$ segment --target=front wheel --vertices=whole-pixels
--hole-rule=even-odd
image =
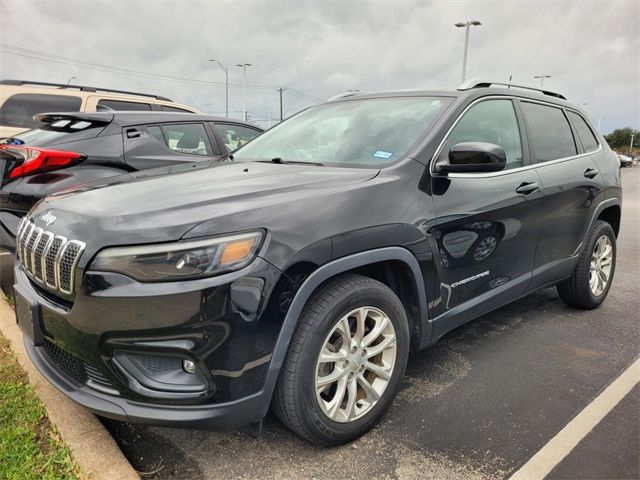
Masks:
[[[597,308],[604,300],[609,292],[615,271],[616,253],[616,238],[613,230],[609,223],[598,220],[588,236],[586,243],[575,270],[571,277],[557,286],[558,293],[563,301],[568,304],[579,308],[590,309]]]
[[[276,388],[273,405],[273,410],[283,423],[303,437],[315,443],[328,446],[336,445],[353,440],[370,430],[386,412],[394,399],[406,366],[409,348],[409,330],[405,311],[398,297],[386,285],[367,277],[349,274],[337,278],[322,286],[310,299],[303,310],[299,324],[290,345]]]

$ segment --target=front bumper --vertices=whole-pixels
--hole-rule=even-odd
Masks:
[[[262,419],[266,413],[278,373],[275,369],[269,371],[264,388],[258,393],[236,401],[219,404],[188,406],[156,405],[130,401],[121,397],[106,394],[83,386],[79,386],[60,373],[51,363],[42,347],[37,347],[25,336],[24,341],[26,350],[31,360],[42,375],[54,386],[66,396],[96,414],[112,419],[134,423],[198,429],[222,430],[236,428],[253,423]]]
[[[37,336],[25,335],[26,350],[34,364],[47,380],[68,397],[99,415],[130,422],[191,428],[224,429],[239,427],[260,420],[267,412],[279,370],[271,368],[271,356],[281,325],[281,320],[270,314],[269,294],[278,280],[284,279],[276,268],[259,258],[243,270],[198,281],[157,284],[140,284],[118,274],[96,272],[86,273],[72,303],[59,301],[29,279],[18,261],[14,271],[16,292],[34,305]],[[174,383],[167,389],[159,382],[127,372],[117,360],[123,352],[131,358],[147,355],[154,358],[190,359],[195,363],[206,388],[194,393],[176,389]],[[251,303],[247,287],[262,285],[259,304],[254,312],[247,310]]]

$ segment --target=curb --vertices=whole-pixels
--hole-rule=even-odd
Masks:
[[[23,345],[22,334],[15,321],[15,315],[4,295],[0,291],[0,331],[7,337],[21,367],[27,372],[30,383],[34,385],[36,393],[45,405],[49,419],[57,428],[62,438],[70,449],[73,457],[84,474],[94,480],[140,480],[139,476],[124,456],[111,436],[97,418],[87,410],[66,397],[45,380],[30,361]]]

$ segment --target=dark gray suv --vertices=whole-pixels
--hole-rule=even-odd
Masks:
[[[236,149],[262,133],[262,129],[242,121],[198,114],[165,112],[132,112],[111,111],[103,112],[38,114],[34,118],[42,123],[39,127],[0,141],[0,248],[13,251],[17,226],[24,214],[40,199],[52,193],[116,175],[166,166],[214,160]]]

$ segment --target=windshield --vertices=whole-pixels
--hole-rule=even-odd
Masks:
[[[268,131],[234,153],[234,159],[242,161],[279,159],[284,162],[319,163],[330,165],[351,167],[355,166],[382,167],[401,159],[419,138],[435,121],[451,99],[438,97],[396,97],[345,101],[325,104],[306,110]]]
[[[100,127],[104,127],[104,123],[96,123],[79,119],[60,119],[47,124],[43,124],[40,128],[33,129],[19,134],[11,139],[3,139],[0,143],[10,143],[10,141],[17,141],[34,147],[41,146],[45,146],[67,140],[65,137],[81,132],[85,132]],[[96,136],[100,131],[95,129],[90,136]],[[73,138],[78,139],[75,135]],[[83,134],[82,138],[86,137]]]

